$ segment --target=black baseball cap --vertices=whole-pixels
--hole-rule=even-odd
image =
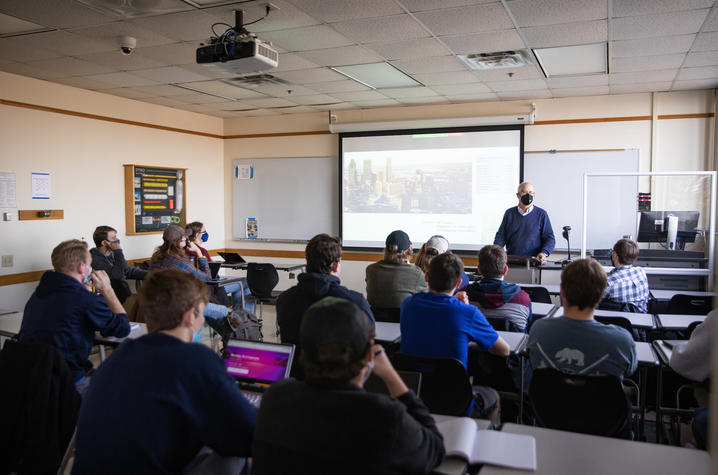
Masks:
[[[399,251],[403,252],[411,247],[411,241],[408,235],[403,231],[399,230],[395,230],[387,236],[385,244],[387,249],[394,245],[396,245]]]
[[[347,300],[336,297],[325,297],[308,308],[303,317],[299,337],[302,349],[307,354],[315,356],[323,345],[336,344],[345,345],[351,349],[351,358],[358,358],[363,356],[368,344],[374,335],[368,316],[355,304]]]

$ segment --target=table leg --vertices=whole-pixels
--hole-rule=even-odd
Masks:
[[[101,362],[104,362],[106,358],[105,348],[103,344],[100,344],[99,347]]]

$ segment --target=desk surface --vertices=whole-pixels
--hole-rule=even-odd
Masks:
[[[702,297],[709,296],[715,296],[715,292],[701,291],[672,290],[651,290],[650,294],[657,300],[669,301],[674,295],[679,294]]]
[[[667,329],[686,329],[692,322],[703,322],[707,316],[705,315],[693,315],[671,314],[658,314],[656,317],[660,328]]]
[[[622,312],[602,310],[596,310],[593,316],[608,317],[606,318],[617,317],[622,317],[628,319],[633,327],[644,328],[655,328],[655,322],[652,314],[646,314],[627,312]]]
[[[209,280],[205,282],[211,286],[223,287],[230,284],[239,282],[247,277],[233,276],[234,277],[219,277],[216,279]]]
[[[497,333],[509,344],[510,348],[510,352],[515,354],[520,352],[524,349],[528,339],[528,335],[525,333],[512,332],[498,331]]]
[[[438,473],[450,475],[462,475],[466,472],[467,463],[463,459],[456,457],[446,457],[442,462],[434,471]],[[477,426],[477,430],[484,430],[488,429],[490,425],[490,421],[486,420],[473,419]],[[453,416],[440,415],[432,414],[436,424],[446,420],[455,419],[457,418]]]
[[[532,315],[536,316],[543,317],[550,314],[556,306],[552,304],[531,302]]]
[[[18,335],[21,327],[23,312],[15,312],[15,313],[0,315],[0,336],[12,338]]]
[[[653,350],[651,343],[645,342],[635,342],[636,348],[637,360],[640,365],[652,366],[656,366],[661,363],[659,359]]]
[[[536,440],[537,470],[532,472],[485,465],[479,473],[483,475],[515,474],[520,475],[532,474],[569,475],[577,474],[590,475],[612,475],[623,473],[654,475],[661,473],[679,473],[708,474],[710,459],[708,452],[678,447],[595,436],[507,423],[501,428],[504,432],[534,436]]]
[[[400,327],[400,323],[382,322],[376,322],[375,335],[375,341],[380,342],[396,343],[396,342],[400,341],[401,336]]]
[[[306,265],[306,263],[298,264],[276,263],[271,264],[278,270],[290,272],[304,268]],[[249,263],[230,263],[222,262],[221,267],[224,268],[230,268],[235,270],[242,269],[246,269]]]

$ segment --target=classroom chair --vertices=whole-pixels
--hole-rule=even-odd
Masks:
[[[281,292],[274,292],[273,290],[276,286],[279,280],[279,276],[275,266],[269,263],[249,263],[247,267],[247,283],[252,295],[260,302],[260,319],[262,319],[263,307],[263,303],[275,305],[278,297]]]
[[[625,395],[620,379],[614,376],[590,376],[567,374],[551,368],[533,370],[529,392],[529,399],[533,414],[539,426],[560,430],[596,435],[630,439],[632,414],[631,406]]]
[[[391,362],[397,370],[421,373],[421,398],[432,413],[453,416],[464,416],[473,399],[473,392],[468,374],[463,364],[458,360],[451,358],[433,358],[411,355],[403,353],[396,353],[391,358]]]
[[[544,287],[530,286],[522,286],[521,289],[525,291],[529,295],[531,302],[541,303],[545,303],[552,304],[549,291]]]
[[[671,314],[702,315],[707,315],[712,309],[712,297],[708,296],[697,296],[682,294],[676,294],[671,299],[668,305],[668,309],[666,313]]]

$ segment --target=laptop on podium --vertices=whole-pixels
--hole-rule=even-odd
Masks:
[[[292,344],[271,343],[258,341],[235,339],[230,339],[222,355],[227,372],[236,379],[244,396],[255,406],[259,407],[262,395],[271,383],[289,377],[296,347]]]

